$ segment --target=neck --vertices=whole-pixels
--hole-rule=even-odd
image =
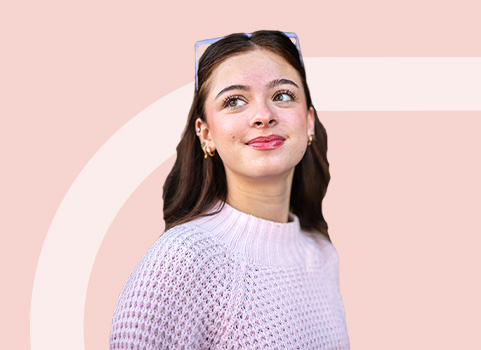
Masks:
[[[290,195],[292,184],[293,170],[284,176],[255,179],[247,178],[241,178],[237,176],[230,176],[226,173],[228,187],[227,204],[240,211],[266,220],[283,223],[289,222],[289,213]]]

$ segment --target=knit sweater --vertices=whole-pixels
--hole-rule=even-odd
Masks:
[[[110,349],[302,349],[344,350],[349,348],[344,309],[339,290],[337,253],[331,243],[321,234],[302,231],[297,217],[291,213],[289,223],[278,223],[258,218],[239,211],[226,204],[218,214],[199,218],[164,232],[143,257],[131,274],[120,296],[114,315],[110,338]]]

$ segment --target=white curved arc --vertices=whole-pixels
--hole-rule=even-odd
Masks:
[[[84,349],[84,314],[86,294],[91,271],[96,255],[108,228],[127,199],[143,180],[174,153],[185,123],[193,90],[193,84],[189,84],[164,97],[138,114],[115,133],[95,154],[82,170],[69,189],[55,215],[46,237],[38,263],[33,288],[30,318],[30,327],[31,349]]]

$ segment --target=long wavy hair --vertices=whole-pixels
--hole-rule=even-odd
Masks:
[[[163,191],[165,230],[205,215],[212,215],[218,212],[209,212],[219,200],[225,203],[227,196],[227,181],[223,163],[217,152],[206,160],[195,131],[195,122],[198,117],[205,121],[204,105],[209,88],[209,79],[217,67],[230,57],[258,49],[267,50],[285,59],[300,75],[307,102],[307,108],[313,107],[315,115],[315,132],[316,138],[308,148],[303,158],[295,168],[290,199],[290,211],[299,217],[301,228],[308,230],[316,230],[328,236],[328,226],[322,211],[322,203],[330,178],[327,156],[327,137],[326,130],[320,122],[312,102],[306,79],[306,74],[299,52],[293,42],[280,31],[255,31],[250,37],[242,33],[232,34],[209,46],[199,60],[198,77],[198,88],[195,92],[187,123],[177,148],[177,156],[176,161],[164,184]]]

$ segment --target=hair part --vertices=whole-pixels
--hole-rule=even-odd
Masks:
[[[216,68],[230,57],[258,49],[264,49],[276,54],[285,59],[300,75],[306,98],[307,108],[313,107],[315,116],[315,132],[316,138],[308,148],[304,156],[295,169],[290,200],[290,211],[299,217],[301,227],[306,230],[317,230],[328,237],[328,226],[322,211],[322,204],[330,178],[327,156],[327,132],[318,119],[317,113],[312,103],[307,83],[305,70],[296,47],[289,38],[279,31],[256,31],[249,37],[242,33],[232,34],[209,46],[199,60],[198,79],[198,88],[195,92],[187,123],[177,148],[177,159],[164,184],[163,190],[165,230],[202,216],[217,214],[210,210],[220,201],[225,203],[227,196],[227,182],[223,163],[217,152],[213,157],[205,158],[195,131],[195,122],[197,117],[206,122],[204,107],[209,88],[209,80]]]

